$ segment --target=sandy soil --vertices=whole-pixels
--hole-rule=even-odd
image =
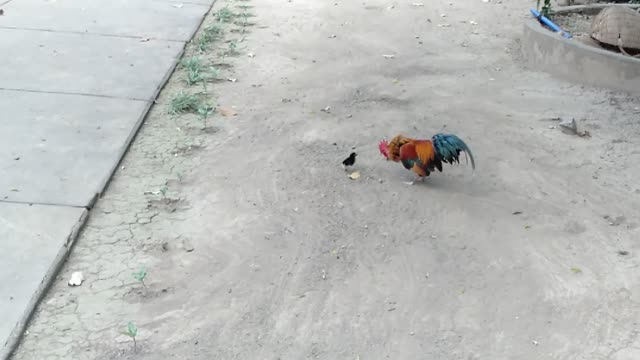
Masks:
[[[214,116],[205,132],[195,116],[170,117],[165,113],[170,96],[184,86],[184,72],[177,73],[163,93],[103,198],[99,201],[58,281],[41,305],[14,359],[545,359],[640,359],[640,281],[639,262],[640,168],[640,99],[563,82],[521,68],[517,38],[530,4],[526,1],[434,0],[417,7],[410,1],[283,1],[251,0],[251,32],[227,34],[238,39],[246,35],[224,76],[237,79],[210,86],[219,106],[237,110],[237,117]],[[465,166],[448,166],[421,184],[405,185],[413,176],[399,164],[383,161],[376,142],[399,133],[426,138],[440,131],[456,133],[470,145],[478,162],[475,175]],[[580,137],[561,132],[555,117],[574,118],[592,137]],[[351,181],[339,164],[355,147],[359,155],[356,167],[363,177]],[[83,271],[87,280],[80,288],[65,285],[72,271]],[[131,320],[138,327],[137,346],[122,332]],[[143,266],[148,270],[144,288],[131,275]],[[220,0],[215,10],[231,3]]]

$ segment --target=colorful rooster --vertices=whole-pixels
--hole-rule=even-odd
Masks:
[[[401,135],[395,136],[389,143],[383,139],[378,146],[381,153],[387,160],[391,160],[397,162],[401,162],[406,169],[411,170],[422,179],[427,176],[436,169],[442,173],[442,163],[459,163],[459,155],[463,151],[470,159],[473,170],[475,170],[475,164],[473,156],[468,146],[458,136],[451,134],[436,134],[429,140],[424,140],[408,138]]]

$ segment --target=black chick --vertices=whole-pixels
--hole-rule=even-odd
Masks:
[[[357,154],[354,152],[352,152],[349,157],[344,160],[343,159],[342,165],[345,170],[347,169],[347,167],[353,166],[355,163]]]

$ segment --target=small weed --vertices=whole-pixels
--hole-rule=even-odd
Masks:
[[[201,72],[202,68],[202,62],[200,58],[196,56],[190,57],[192,58],[185,59],[181,62],[182,66],[187,72],[187,76],[186,81],[187,85],[191,86],[196,84],[202,81],[203,79]]]
[[[166,197],[166,195],[168,191],[168,187],[169,186],[165,185],[159,189],[160,194],[164,197]],[[146,273],[145,274],[146,276]]]
[[[211,104],[203,104],[197,109],[197,113],[200,119],[203,123],[203,129],[207,129],[207,121],[208,119],[215,110],[215,106]]]
[[[146,269],[143,267],[137,272],[135,272],[132,274],[135,280],[139,281],[146,289],[146,285],[144,281],[146,277],[147,273]]]
[[[580,273],[583,271],[579,268],[575,267],[571,267],[570,269],[572,272],[578,274],[576,273]]]
[[[233,40],[229,42],[228,47],[229,51],[235,53],[237,50],[237,41]]]
[[[221,73],[220,69],[217,68],[213,66],[212,65],[209,69],[209,74],[211,79],[215,80],[219,80],[220,78]]]
[[[200,52],[204,52],[209,49],[210,44],[222,37],[223,31],[221,27],[216,24],[210,25],[204,28],[197,42],[197,47]]]
[[[192,56],[191,58],[181,60],[181,64],[182,68],[189,69],[189,70],[194,69],[195,69],[199,70],[202,66],[202,62],[200,57],[196,56]]]
[[[122,332],[123,334],[128,336],[133,340],[134,346],[134,351],[138,350],[137,349],[137,345],[136,338],[138,330],[137,326],[132,322],[127,323],[127,330]]]
[[[176,171],[176,176],[179,183],[182,183],[184,178],[184,174],[183,173],[178,171],[177,173]]]
[[[223,50],[220,55],[222,56],[224,63],[225,58],[230,56],[234,56],[239,54],[238,49],[238,43],[244,41],[245,37],[240,40],[232,40],[228,41],[228,45],[227,49]]]
[[[211,24],[213,25],[209,25],[203,29],[203,33],[207,34],[214,37],[221,37],[224,33],[223,28],[216,24]]]
[[[537,1],[536,6],[539,11],[540,11],[541,15],[546,16],[544,17],[550,18],[550,16],[552,12],[552,7],[551,0],[542,0],[543,1],[543,5],[541,8],[540,5],[541,0],[538,0]]]
[[[241,5],[237,5],[236,7],[244,11],[248,10],[249,9],[253,8],[253,6],[245,4],[239,4]]]
[[[218,22],[227,23],[231,22],[231,21],[235,16],[235,14],[227,7],[225,7],[221,9],[215,14],[216,19]]]
[[[169,114],[173,115],[196,111],[199,105],[200,101],[196,95],[180,91],[170,100],[169,111],[168,109]]]

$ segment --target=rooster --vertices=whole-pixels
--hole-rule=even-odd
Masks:
[[[455,135],[451,134],[440,134],[435,135],[429,140],[414,139],[405,137],[401,135],[397,135],[389,142],[382,140],[379,144],[379,150],[386,159],[396,162],[401,162],[406,169],[414,172],[422,180],[436,169],[442,173],[442,163],[459,163],[459,156],[461,152],[465,153],[471,161],[472,169],[475,170],[475,162],[471,151],[464,141]]]

